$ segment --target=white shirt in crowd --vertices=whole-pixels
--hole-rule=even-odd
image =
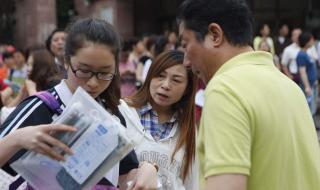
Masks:
[[[281,63],[283,66],[287,66],[291,74],[297,74],[298,72],[298,68],[296,60],[298,54],[301,48],[296,43],[292,43],[292,44],[285,48],[283,53]],[[319,59],[315,46],[311,46],[307,51],[307,53],[311,58],[314,61]]]

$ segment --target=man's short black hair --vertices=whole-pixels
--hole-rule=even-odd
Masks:
[[[312,38],[312,34],[308,31],[306,31],[302,32],[299,36],[298,41],[299,46],[302,48],[304,48],[311,39]]]
[[[208,27],[210,23],[215,23],[220,25],[228,42],[236,46],[244,46],[252,44],[253,32],[253,20],[249,9],[245,1],[246,0],[185,0],[180,7],[180,13],[178,17],[179,23],[183,22],[185,27],[195,32],[196,36],[199,41],[202,41],[208,32]]]

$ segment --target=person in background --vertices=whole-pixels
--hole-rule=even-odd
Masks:
[[[259,27],[259,36],[257,36],[254,38],[253,45],[255,50],[259,50],[258,49],[260,42],[264,40],[267,41],[267,42],[269,46],[271,51],[269,51],[273,54],[275,54],[274,43],[271,37],[270,36],[270,28],[268,24],[265,23],[263,24]]]
[[[135,38],[130,41],[131,45],[131,51],[129,55],[128,61],[131,62],[135,65],[135,69],[136,68],[139,62],[139,60],[145,53],[145,47],[143,42],[142,39],[138,38]]]
[[[313,120],[305,96],[299,86],[279,71],[273,63],[272,54],[260,51],[255,51],[251,48],[253,19],[245,0],[187,0],[182,4],[179,16],[179,32],[182,46],[185,50],[185,56],[184,65],[188,67],[206,83],[205,100],[199,130],[197,147],[200,166],[200,176],[201,186],[197,189],[214,190],[285,190],[320,189],[320,148]]]
[[[298,39],[298,43],[301,49],[298,54],[296,60],[299,70],[300,77],[301,81],[300,82],[300,86],[305,94],[306,97],[312,114],[314,116],[317,110],[318,88],[318,81],[317,68],[316,64],[312,58],[307,54],[307,50],[314,45],[314,40],[312,34],[309,32],[305,32],[301,33]]]
[[[142,42],[145,47],[146,47],[149,40],[150,35],[148,34],[143,34],[142,37]]]
[[[296,62],[296,58],[300,49],[299,45],[298,44],[298,38],[301,33],[302,32],[300,28],[296,28],[292,30],[291,34],[291,38],[292,44],[286,47],[283,52],[281,60],[281,63],[284,74],[287,75],[287,76],[298,84],[299,84],[300,79],[298,71],[297,63]]]
[[[65,41],[67,34],[64,30],[60,29],[55,29],[48,37],[46,41],[46,47],[48,51],[50,51],[54,58],[55,63],[58,70],[62,78],[66,78],[66,72],[64,60]]]
[[[123,49],[120,54],[119,68],[120,78],[120,83],[121,97],[127,97],[133,95],[136,90],[136,70],[135,65],[131,62],[128,61],[129,52],[128,51]]]
[[[4,106],[8,105],[12,99],[13,94],[13,90],[2,80],[0,78],[0,109]],[[1,111],[0,113],[1,115]]]
[[[29,95],[33,95],[34,94],[38,91],[42,91],[47,90],[54,87],[56,85],[62,80],[61,76],[49,51],[45,49],[39,49],[31,51],[27,62],[27,66],[28,78],[27,83],[30,83],[28,90]]]
[[[152,63],[153,59],[155,59],[155,51],[156,41],[158,37],[154,35],[150,36],[149,36],[148,40],[146,43],[146,50],[145,55],[142,56],[139,60],[136,71],[136,77],[138,82],[142,84],[138,85],[141,86],[144,82],[149,69]]]
[[[13,82],[21,87],[24,83],[27,77],[27,70],[26,59],[24,54],[21,49],[17,49],[13,54],[13,55],[15,62],[15,67],[12,73],[12,82]]]
[[[20,84],[13,81],[14,77],[13,76],[15,72],[16,66],[16,62],[14,56],[14,51],[8,51],[3,54],[3,61],[7,71],[6,79],[4,79],[4,82],[12,89],[11,99],[17,96],[21,88]]]
[[[0,44],[0,80],[6,80],[8,77],[8,71],[9,73],[7,66],[4,64],[3,59],[3,54],[6,54],[8,51],[5,44]]]
[[[289,37],[288,39],[289,29],[289,28],[287,24],[282,24],[280,27],[278,33],[278,37],[277,35],[274,41],[275,43],[275,54],[281,59],[284,48],[285,48],[291,44],[291,41]]]
[[[314,34],[314,31],[312,34],[310,30],[310,33],[312,36],[313,41],[312,46],[307,49],[307,53],[308,55],[311,59],[311,61],[316,62],[314,63],[318,66],[320,64],[319,59],[318,49],[316,48],[318,48],[318,44],[316,40],[316,34]]]
[[[13,73],[16,66],[15,60],[13,54],[14,56],[14,52],[4,52],[2,56],[4,65],[6,66],[7,70],[6,78],[4,78],[11,82],[12,80],[12,73]]]
[[[3,58],[1,58],[0,65],[0,80],[6,80],[8,77],[8,71],[9,73],[8,68],[5,64],[3,60]]]
[[[153,60],[160,54],[165,51],[171,50],[172,49],[170,44],[168,40],[165,36],[155,36],[152,38],[150,37],[151,42],[150,40],[149,46],[150,50],[149,49],[150,54],[149,56],[145,56],[141,57],[140,61],[141,63],[142,64],[138,65],[137,72],[137,78],[140,85],[143,84],[146,77],[148,73],[149,69],[152,64]]]
[[[169,33],[168,40],[168,50],[174,50],[177,48],[177,44],[178,38],[177,40],[177,35],[176,33],[172,31],[172,32]]]
[[[262,40],[259,45],[258,50],[263,51],[265,51],[271,53],[271,50],[269,45],[266,40]],[[280,70],[281,70],[281,68],[279,58],[275,53],[273,56],[273,60],[276,67]]]
[[[52,88],[56,85],[61,82],[61,77],[55,64],[54,60],[49,51],[45,49],[38,49],[31,52],[28,58],[26,71],[29,78],[25,80],[19,91],[14,98],[12,94],[9,101],[7,97],[5,105],[1,109],[0,120],[1,125],[9,115],[16,107],[20,102],[26,98],[35,94],[39,91],[43,91]],[[9,95],[4,95],[5,98]],[[8,92],[7,92],[3,94],[8,94]]]

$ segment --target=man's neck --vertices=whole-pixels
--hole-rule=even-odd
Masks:
[[[239,47],[230,45],[224,46],[226,47],[221,48],[221,52],[219,52],[216,54],[220,56],[212,56],[208,62],[211,63],[215,63],[209,66],[213,69],[209,69],[212,71],[207,78],[208,81],[212,78],[219,69],[221,66],[234,57],[243,53],[253,51],[253,48],[249,46]]]

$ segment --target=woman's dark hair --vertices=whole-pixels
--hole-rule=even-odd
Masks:
[[[261,38],[261,32],[264,28],[265,27],[269,27],[269,29],[270,29],[269,25],[267,23],[263,22],[264,23],[259,23],[256,29],[256,36],[260,36]]]
[[[33,64],[31,73],[29,75],[29,79],[36,83],[37,87],[37,91],[47,90],[47,89],[51,88],[55,84],[57,84],[53,82],[57,82],[62,79],[59,76],[59,74],[56,66],[54,62],[54,58],[47,49],[39,49],[31,52],[30,55],[33,59]]]
[[[121,42],[120,37],[112,25],[103,20],[90,18],[86,18],[77,21],[70,26],[68,30],[68,35],[66,39],[65,50],[65,56],[66,64],[70,65],[70,60],[71,56],[74,56],[79,49],[84,47],[87,42],[89,42],[108,46],[111,50],[111,52],[114,56],[116,65],[116,74],[112,80],[108,88],[103,92],[99,96],[102,100],[104,106],[109,109],[114,113],[118,110],[117,106],[119,105],[120,93],[120,85],[119,64],[119,55],[121,47]]]
[[[148,38],[146,45],[146,49],[149,51],[151,51],[152,47],[155,45],[157,37],[156,35],[150,35]]]
[[[301,48],[304,48],[307,44],[312,38],[312,34],[308,31],[304,31],[306,32],[302,32],[299,36],[298,39],[298,43]]]
[[[168,43],[168,39],[164,36],[158,36],[155,40],[155,44],[154,55],[155,53],[154,57],[156,57],[163,52],[164,52],[165,48]]]
[[[138,43],[142,41],[142,38],[140,37],[134,37],[132,38],[127,41],[127,45],[130,47],[128,47],[131,52],[133,50],[135,46],[137,46]]]
[[[66,32],[62,29],[58,28],[54,30],[53,30],[46,40],[45,43],[45,45],[48,51],[54,56],[55,56],[51,49],[51,45],[52,39],[55,33],[60,32]]]
[[[195,156],[195,137],[196,133],[195,114],[194,110],[195,108],[195,103],[194,101],[197,83],[197,79],[196,78],[190,69],[187,69],[187,78],[188,82],[184,94],[180,100],[172,106],[172,110],[178,112],[178,121],[179,135],[177,143],[175,147],[172,155],[172,159],[177,151],[181,148],[185,149],[184,160],[182,170],[182,177],[184,181],[189,172]],[[145,105],[149,102],[152,102],[152,98],[150,92],[150,88],[151,80],[156,77],[159,77],[162,72],[171,67],[177,65],[182,65],[184,58],[184,53],[176,50],[173,50],[164,52],[157,57],[154,62],[151,66],[144,83],[137,93],[127,99],[128,104],[136,108],[140,108]]]
[[[222,29],[226,38],[230,44],[237,46],[243,46],[250,45],[252,41],[253,35],[253,20],[249,9],[245,1],[246,0],[185,0],[180,7],[180,13],[178,17],[178,21],[179,23],[183,22],[185,27],[195,32],[198,41],[203,41],[205,36],[208,32],[208,27],[210,23],[215,23],[219,25]]]
[[[14,58],[13,57],[14,52],[4,52],[2,55],[2,59],[5,60],[10,58]]]

